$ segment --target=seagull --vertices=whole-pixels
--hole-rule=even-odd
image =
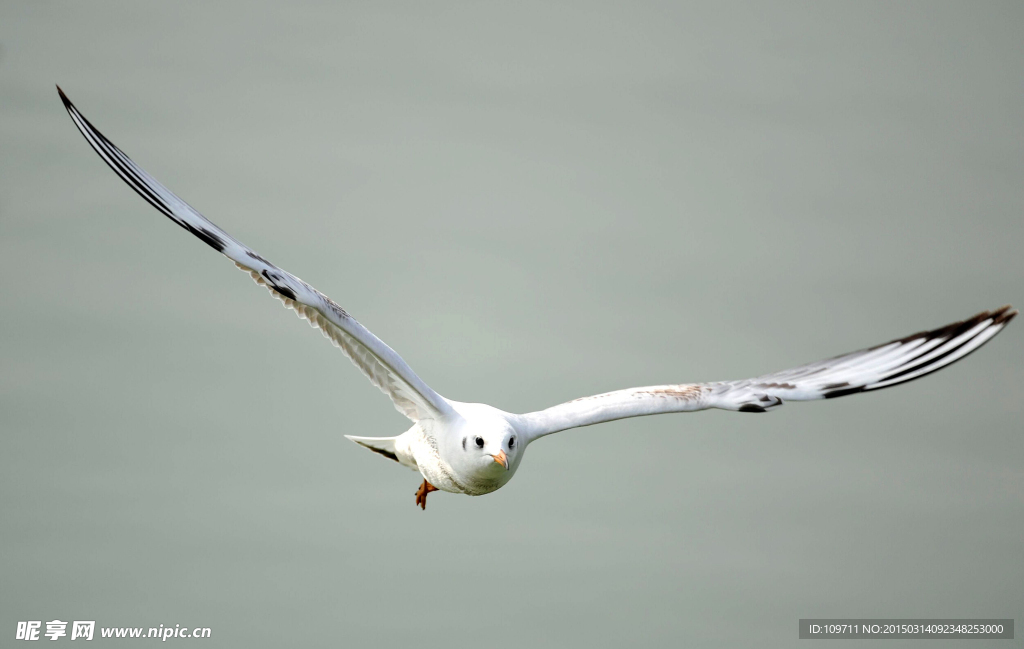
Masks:
[[[828,399],[895,386],[928,375],[972,353],[997,334],[1018,312],[1008,305],[929,331],[924,331],[869,348],[754,378],[730,381],[637,387],[584,397],[535,412],[515,415],[482,403],[466,403],[444,398],[428,386],[396,352],[363,326],[333,300],[299,278],[271,263],[212,223],[133,162],[82,115],[58,86],[57,90],[73,122],[90,145],[116,174],[158,211],[224,256],[338,347],[371,382],[391,399],[396,409],[414,423],[405,433],[392,437],[345,437],[369,450],[420,473],[424,480],[415,493],[415,504],[425,510],[427,495],[436,490],[476,496],[497,491],[512,479],[530,443],[556,432],[632,417],[713,409],[762,414],[791,401]]]

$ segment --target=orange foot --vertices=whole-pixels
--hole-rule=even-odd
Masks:
[[[415,494],[416,495],[415,504],[421,507],[425,511],[427,496],[430,492],[437,491],[438,489],[425,480],[424,480],[421,486],[420,486]]]

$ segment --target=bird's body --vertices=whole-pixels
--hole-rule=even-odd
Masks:
[[[509,420],[514,416],[484,404],[451,402],[456,415],[442,420],[431,420],[417,423],[401,435],[393,439],[394,459],[401,464],[420,472],[426,481],[439,490],[468,495],[484,495],[499,489],[510,481],[519,465],[524,453],[505,448],[509,462],[507,470],[500,463],[489,462],[475,470],[461,462],[462,455],[477,438],[503,437],[506,432],[510,439],[515,435]],[[379,438],[346,437],[375,451],[373,444],[380,444]]]
[[[417,376],[401,357],[331,300],[310,285],[266,260],[213,224],[135,164],[85,119],[61,91],[67,112],[91,146],[117,174],[158,211],[228,258],[342,350],[373,384],[391,398],[396,408],[413,422],[411,429],[396,437],[347,437],[356,443],[420,473],[424,481],[416,495],[416,504],[425,507],[427,493],[436,490],[482,496],[503,487],[514,475],[530,442],[559,431],[630,417],[711,409],[759,413],[774,409],[788,401],[827,399],[899,385],[941,369],[975,351],[1000,331],[1018,313],[1009,306],[982,312],[965,320],[844,355],[755,378],[733,381],[638,387],[586,397],[527,414],[509,413],[485,404],[459,402],[442,397]]]

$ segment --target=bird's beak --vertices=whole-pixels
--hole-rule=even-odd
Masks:
[[[491,455],[495,462],[500,464],[507,470],[509,469],[509,465],[507,456],[502,449],[497,455]]]

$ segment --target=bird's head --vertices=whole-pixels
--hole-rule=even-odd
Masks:
[[[506,424],[502,426],[480,426],[464,430],[460,439],[460,449],[464,466],[482,478],[499,479],[502,475],[517,466],[520,448],[519,436],[511,427]]]
[[[488,407],[472,407],[478,404],[460,404],[460,410],[465,417],[447,439],[445,458],[461,478],[483,482],[507,482],[515,471],[522,456],[524,441],[521,436],[499,412]]]
[[[495,490],[509,482],[519,466],[527,441],[515,427],[512,417],[497,408],[481,403],[462,403],[455,400],[454,405],[459,415],[458,420],[450,422],[448,431],[439,438],[441,459],[451,467],[456,477],[484,493]]]

